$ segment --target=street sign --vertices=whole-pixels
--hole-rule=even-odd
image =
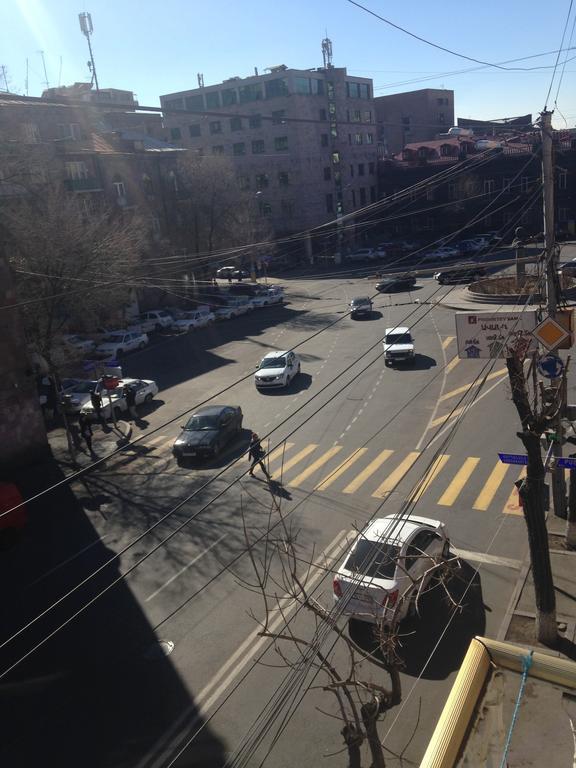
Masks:
[[[538,370],[546,378],[552,379],[561,377],[564,371],[564,363],[560,358],[549,353],[541,358],[538,363]]]
[[[528,455],[516,454],[498,453],[499,458],[501,462],[506,464],[523,465],[528,465]]]
[[[532,332],[534,337],[544,346],[551,351],[559,347],[565,341],[570,338],[570,333],[551,317],[546,317]]]
[[[508,312],[456,313],[456,329],[459,358],[467,359],[504,358],[518,355],[522,357],[537,350],[536,340],[532,334],[537,322],[536,312],[532,310],[528,310],[521,312]]]
[[[576,458],[561,457],[556,460],[556,466],[559,467],[571,469],[576,469]]]

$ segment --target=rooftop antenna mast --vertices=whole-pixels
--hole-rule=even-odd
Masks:
[[[39,51],[39,52],[41,56],[43,67],[44,74],[45,78],[44,84],[47,89],[50,87],[49,84],[47,73],[44,51]]]
[[[25,86],[26,96],[29,96],[29,60],[27,56],[26,61],[26,73]]]
[[[79,21],[81,30],[87,40],[90,54],[90,59],[87,63],[92,75],[93,82],[95,83],[96,88],[96,92],[99,92],[99,86],[91,43],[91,36],[93,33],[93,27],[90,13],[84,12],[79,14]]]
[[[333,68],[332,57],[332,41],[326,36],[322,41],[322,51],[324,66],[325,69]]]
[[[199,89],[204,87],[204,77],[202,73],[198,73],[197,76]]]

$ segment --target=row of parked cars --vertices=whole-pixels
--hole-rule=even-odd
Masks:
[[[420,263],[435,262],[459,258],[463,256],[472,256],[495,246],[501,242],[501,237],[495,232],[480,234],[452,243],[441,243],[432,249],[428,250],[417,243],[409,241],[389,242],[383,242],[374,247],[361,248],[345,257],[348,262],[370,262],[390,258],[396,258],[404,254],[416,252],[413,257]]]

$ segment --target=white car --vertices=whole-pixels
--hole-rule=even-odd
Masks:
[[[286,387],[301,372],[301,365],[300,360],[294,352],[286,350],[287,351],[270,352],[262,359],[257,368],[254,378],[256,389],[278,387]]]
[[[102,398],[102,407],[101,411],[104,418],[107,419],[112,417],[112,410],[113,408],[118,419],[123,412],[127,411],[128,407],[125,396],[125,387],[129,387],[135,390],[136,400],[135,398],[136,405],[140,405],[145,402],[150,402],[159,391],[156,381],[127,378],[122,378],[115,389],[109,390],[99,388],[99,393]],[[81,407],[81,413],[91,418],[94,416],[94,410],[90,399]]]
[[[206,312],[195,310],[182,312],[179,317],[172,321],[171,327],[173,330],[184,331],[189,331],[195,328],[199,328],[207,326],[215,321],[215,315],[211,312]]]
[[[142,316],[137,316],[128,321],[127,330],[133,333],[143,333],[147,334],[152,332],[156,330],[156,325],[154,321],[146,319]]]
[[[399,362],[404,362],[415,363],[415,352],[414,341],[409,328],[398,326],[399,327],[386,328],[383,343],[385,365],[389,366]]]
[[[142,349],[149,343],[149,337],[144,333],[120,331],[107,336],[96,348],[96,352],[114,357],[118,357],[130,351]]]
[[[170,328],[174,319],[171,313],[166,310],[150,310],[141,314],[142,321],[153,323],[153,330],[159,331],[164,328]]]
[[[63,389],[61,400],[63,406],[67,413],[79,413],[86,404],[90,403],[91,394],[96,388],[98,381],[94,380],[88,380],[84,381],[77,381],[72,385]]]
[[[451,259],[459,257],[459,249],[452,246],[441,246],[429,252],[419,259],[420,263],[429,262],[434,262]]]
[[[78,352],[85,353],[92,351],[96,348],[96,342],[80,335],[74,334],[65,334],[62,337],[64,344]]]
[[[434,567],[441,564],[450,557],[450,543],[444,524],[440,521],[417,516],[394,514],[373,521],[360,533],[339,569],[333,581],[334,600],[342,614],[358,620],[388,626],[403,619],[416,608],[416,599],[430,583],[438,569]]]
[[[215,317],[216,321],[220,321],[232,319],[238,315],[234,307],[230,305],[221,305],[223,306],[218,306],[213,309],[213,313]]]
[[[270,304],[282,304],[284,301],[284,289],[280,286],[273,286],[268,289],[268,296]]]
[[[347,261],[368,261],[373,260],[377,257],[374,249],[370,248],[362,248],[352,253],[347,255],[346,258]]]

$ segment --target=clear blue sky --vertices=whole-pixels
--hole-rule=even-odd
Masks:
[[[25,93],[26,57],[29,61],[29,95],[40,95],[45,79],[39,50],[44,50],[48,79],[51,86],[89,79],[86,41],[79,29],[78,12],[91,11],[94,27],[93,44],[100,86],[133,90],[142,105],[158,106],[160,94],[196,87],[198,71],[204,74],[205,85],[217,83],[230,76],[246,76],[277,64],[306,68],[322,65],[321,41],[327,31],[333,43],[335,66],[346,66],[350,73],[373,78],[376,95],[428,87],[445,87],[455,90],[456,116],[486,119],[540,112],[543,108],[553,69],[515,72],[486,68],[454,76],[448,73],[480,66],[422,43],[391,27],[344,0],[222,0],[215,2],[192,0],[91,0],[87,8],[69,0],[4,0],[0,5],[0,65],[6,65],[10,90]],[[361,0],[362,4],[406,29],[439,45],[480,60],[497,63],[559,49],[570,0],[550,0],[543,6],[533,0],[433,3],[416,0],[406,4],[369,0]],[[553,120],[556,127],[570,126],[576,126],[576,60],[567,62]],[[555,54],[507,65],[521,67],[549,66],[555,64]],[[563,54],[548,105],[553,108],[563,59],[576,55],[576,50]],[[575,3],[563,46],[568,47],[576,8]],[[576,47],[576,32],[570,44]]]

